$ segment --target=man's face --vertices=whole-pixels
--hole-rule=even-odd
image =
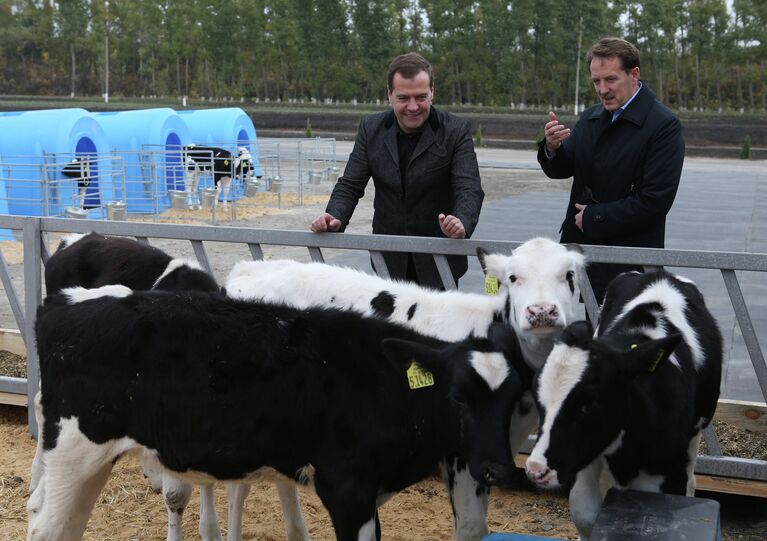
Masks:
[[[430,111],[430,105],[433,98],[434,89],[429,84],[429,77],[426,71],[421,71],[414,78],[406,79],[399,73],[395,73],[392,83],[393,88],[388,91],[388,97],[401,130],[406,133],[412,133],[418,131],[428,119]]]
[[[622,61],[617,57],[604,58],[594,57],[591,62],[590,67],[592,81],[596,92],[605,109],[612,112],[616,110],[630,98],[638,88],[639,74],[639,66],[627,72],[623,68]]]

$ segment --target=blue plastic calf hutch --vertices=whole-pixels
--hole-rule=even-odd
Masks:
[[[92,117],[99,123],[107,137],[111,151],[123,158],[125,166],[125,190],[124,199],[128,212],[160,212],[170,205],[168,195],[169,190],[184,190],[184,169],[182,161],[182,147],[191,144],[190,132],[185,122],[171,108],[155,108],[151,109],[98,113],[92,113]]]
[[[238,156],[238,147],[245,147],[250,151],[253,175],[260,176],[260,170],[256,130],[250,117],[240,108],[217,108],[215,109],[185,110],[176,111],[189,128],[193,144],[218,147],[230,152],[234,158]],[[238,189],[243,187],[239,184]]]
[[[84,188],[82,203],[85,208],[97,208],[115,196],[111,182],[101,182],[112,178],[111,163],[98,157],[108,153],[108,144],[103,131],[86,110],[78,108],[0,113],[0,161],[3,167],[3,180],[0,184],[0,212],[18,215],[42,216],[62,214],[65,207],[78,199],[79,187]],[[64,174],[64,169],[74,158],[87,165],[82,169],[87,178],[76,181]]]

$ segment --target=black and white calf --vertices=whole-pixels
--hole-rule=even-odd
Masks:
[[[579,283],[584,274],[585,260],[580,246],[573,244],[563,245],[544,237],[537,237],[527,241],[514,250],[511,255],[491,254],[478,250],[478,256],[486,276],[494,278],[499,282],[501,295],[506,299],[505,317],[517,332],[525,359],[535,368],[540,368],[551,350],[554,338],[561,330],[574,321],[582,319],[583,313],[579,301],[580,294]]]
[[[91,177],[91,164],[89,158],[76,157],[64,166],[61,172],[64,177],[76,180],[77,184],[77,203],[79,208],[86,208],[85,201],[87,190],[90,185]]]
[[[207,291],[219,291],[219,287],[214,278],[204,271],[196,261],[183,258],[174,258],[159,249],[129,238],[119,237],[108,237],[92,232],[85,235],[76,234],[65,236],[46,263],[45,270],[46,293],[50,295],[68,287],[78,286],[86,288],[96,288],[104,285],[119,284],[138,290],[159,289],[191,289]]]
[[[214,278],[202,269],[197,261],[181,258],[174,258],[159,249],[129,238],[119,237],[106,237],[93,232],[85,235],[75,234],[64,237],[56,251],[48,260],[45,267],[46,293],[50,295],[70,287],[96,288],[111,284],[120,284],[136,290],[192,290],[216,292],[220,289]],[[162,490],[169,516],[168,541],[182,541],[182,513],[191,496],[192,486],[169,477],[163,478],[162,471],[156,471],[151,460],[142,460],[145,472],[156,491]],[[221,537],[211,486],[203,486],[201,492],[200,533],[204,541],[219,541]],[[295,490],[278,487],[285,513],[298,516],[290,521],[300,529],[293,539],[305,539],[302,519]],[[32,473],[31,492],[35,489],[44,471],[42,460],[42,449],[38,446]],[[233,517],[230,526],[230,540],[236,540],[241,528],[241,518]],[[241,491],[229,491],[237,497]],[[235,502],[236,507],[240,509],[241,503]]]
[[[511,421],[511,449],[514,455],[536,426],[537,416],[532,395],[532,368],[542,364],[552,345],[554,333],[575,319],[578,296],[577,280],[583,271],[584,260],[581,253],[543,237],[523,243],[511,256],[481,252],[480,256],[488,273],[500,279],[500,293],[496,296],[470,294],[457,291],[434,291],[411,283],[387,280],[352,269],[316,263],[301,263],[287,260],[243,262],[237,264],[230,273],[225,286],[228,295],[237,298],[281,302],[300,308],[318,306],[348,309],[402,324],[423,334],[447,341],[456,341],[472,336],[486,336],[494,322],[501,322],[516,331],[523,346],[523,355],[528,366],[517,368],[523,381],[524,392]],[[443,468],[455,517],[455,537],[460,541],[481,540],[487,533],[487,494],[469,474],[464,465],[446,463]],[[510,317],[518,313],[536,314],[536,325],[531,325],[526,317]],[[513,271],[520,277],[511,288],[510,275]]]
[[[187,192],[191,195],[193,201],[198,201],[198,191],[200,177],[203,172],[210,172],[213,178],[213,182],[216,189],[216,202],[223,193],[222,206],[225,211],[227,207],[231,183],[234,177],[243,177],[253,170],[252,158],[247,147],[242,146],[238,147],[238,156],[233,158],[231,152],[218,147],[192,145],[183,147],[184,163],[187,171],[185,184]]]
[[[457,344],[447,344],[386,321],[325,308],[304,310],[236,300],[205,292],[134,292],[121,286],[106,286],[95,292],[74,288],[48,298],[38,311],[36,325],[41,381],[41,434],[46,471],[29,501],[29,541],[68,541],[80,539],[92,508],[116,460],[125,453],[141,449],[153,453],[161,466],[190,481],[249,480],[264,466],[301,483],[311,469],[314,487],[330,514],[338,540],[376,540],[376,507],[390,495],[430,475],[441,460],[466,461],[473,476],[491,485],[504,485],[514,469],[508,446],[509,418],[522,386],[507,354],[516,338],[503,324],[492,328],[489,338],[471,338]],[[411,373],[413,360],[430,373]]]
[[[526,464],[528,477],[541,487],[571,486],[570,503],[572,517],[582,537],[588,539],[603,498],[600,488],[600,476],[605,475],[609,486],[692,496],[695,489],[694,468],[701,432],[712,420],[719,395],[722,357],[722,338],[716,322],[706,307],[702,295],[691,281],[663,272],[647,274],[629,273],[620,275],[608,286],[597,332],[593,333],[590,324],[582,321],[569,326],[562,334],[537,377],[536,394],[541,414],[538,440]]]

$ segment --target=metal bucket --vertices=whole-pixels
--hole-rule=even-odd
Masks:
[[[214,207],[216,202],[217,196],[217,190],[214,188],[203,188],[200,190],[201,194],[201,204],[203,209],[210,209]]]
[[[322,179],[322,173],[318,171],[309,171],[308,174],[308,180],[309,184],[315,185],[319,185]]]
[[[327,174],[328,180],[331,184],[335,184],[335,183],[338,179],[340,175],[340,169],[337,167],[329,167],[327,170]]]
[[[187,194],[185,191],[177,190],[169,190],[169,193],[171,201],[171,207],[175,209],[183,209],[187,208]]]
[[[74,207],[66,207],[64,211],[66,217],[70,218],[83,219],[87,218],[87,212],[86,210]]]
[[[245,181],[245,195],[248,197],[252,197],[256,196],[260,186],[260,181],[256,178],[252,178],[254,179],[249,179]]]
[[[283,181],[280,176],[276,176],[271,179],[269,186],[270,192],[276,193],[280,193],[282,190]]]
[[[125,203],[120,201],[112,201],[107,203],[106,208],[106,214],[107,220],[120,221],[125,221],[127,217],[127,208]]]

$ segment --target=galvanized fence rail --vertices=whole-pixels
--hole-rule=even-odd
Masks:
[[[44,153],[40,155],[19,156],[7,155],[0,156],[0,212],[16,215],[124,220],[126,215],[151,216],[155,222],[169,209],[173,222],[199,220],[202,216],[183,211],[204,209],[210,216],[210,223],[215,226],[218,218],[236,220],[238,202],[251,207],[268,205],[263,201],[244,199],[266,191],[276,193],[277,206],[282,206],[281,195],[295,194],[295,205],[304,205],[304,194],[328,195],[340,174],[335,155],[335,138],[265,139],[246,144],[236,141],[215,141],[208,144],[227,151],[236,159],[240,148],[245,148],[256,166],[238,175],[233,159],[214,158],[211,150],[208,161],[210,165],[216,163],[218,171],[230,170],[231,183],[226,206],[231,202],[231,211],[217,208],[216,202],[221,196],[216,189],[212,167],[201,167],[198,175],[192,176],[185,162],[187,149],[180,145],[145,144],[131,150],[114,150],[107,153]],[[226,161],[223,167],[217,160]]]
[[[23,240],[24,296],[20,297],[11,278],[4,256],[0,250],[0,278],[27,349],[27,378],[0,377],[0,392],[26,395],[29,407],[28,415],[30,432],[35,435],[37,431],[32,404],[39,382],[38,361],[34,333],[34,315],[42,299],[42,264],[48,259],[47,234],[52,233],[86,233],[92,231],[107,235],[132,236],[145,243],[154,238],[188,242],[201,265],[211,271],[211,265],[205,246],[206,242],[219,242],[246,245],[253,259],[263,259],[263,246],[305,247],[313,261],[324,261],[323,249],[367,251],[378,269],[386,269],[382,251],[427,253],[433,256],[445,286],[453,289],[455,285],[447,262],[446,255],[475,255],[478,246],[490,252],[508,253],[522,242],[446,239],[354,234],[315,234],[308,232],[168,224],[89,221],[0,215],[0,227],[14,231]],[[664,266],[720,270],[735,318],[739,326],[764,399],[767,395],[767,365],[736,273],[743,271],[763,273],[767,279],[767,254],[584,246],[585,255],[590,262],[625,263],[656,267]],[[710,454],[699,457],[696,468],[698,474],[767,482],[767,460],[737,457],[724,457],[714,431],[710,430],[704,435]],[[596,322],[598,307],[589,283],[585,279],[581,286],[588,314]]]
[[[25,156],[3,155],[0,159],[0,206],[8,213],[19,215],[48,216],[61,216],[96,219],[103,217],[110,204],[124,204],[125,182],[125,165],[121,156],[113,154],[46,153],[36,156]],[[70,175],[64,174],[65,169]]]

